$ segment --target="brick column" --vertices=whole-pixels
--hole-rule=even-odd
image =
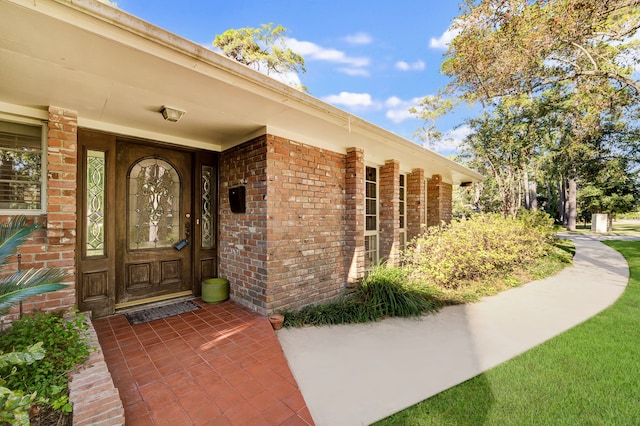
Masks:
[[[433,175],[431,179],[428,180],[427,197],[427,226],[435,226],[439,225],[443,222],[450,223],[452,218],[452,185],[442,181],[441,175]]]
[[[365,268],[364,261],[364,237],[365,225],[364,221],[365,213],[365,175],[364,150],[357,148],[351,148],[347,149],[346,164],[345,186],[346,206],[345,218],[346,220],[345,249],[345,269],[347,272],[347,286],[354,286],[364,275]]]
[[[35,254],[35,260],[43,262],[44,267],[55,267],[66,269],[71,275],[67,282],[69,286],[62,290],[30,299],[36,309],[57,309],[65,307],[72,307],[76,304],[75,287],[75,274],[76,270],[75,259],[76,235],[77,224],[76,211],[77,195],[76,191],[77,169],[77,112],[51,106],[49,112],[47,154],[47,207],[46,236],[46,250],[42,253]]]
[[[398,160],[387,160],[380,170],[379,199],[380,199],[379,228],[380,259],[387,259],[389,265],[397,265],[399,258],[399,178],[400,173]]]
[[[409,241],[414,238],[422,232],[423,228],[426,224],[426,219],[425,214],[426,208],[425,178],[423,169],[414,169],[407,176],[407,240]]]

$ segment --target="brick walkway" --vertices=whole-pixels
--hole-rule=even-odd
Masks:
[[[313,421],[288,365],[277,338],[268,320],[234,303],[208,304],[195,300],[203,309],[177,316],[132,326],[122,314],[93,321],[108,366],[125,408],[125,416],[127,425],[297,425],[313,425]]]

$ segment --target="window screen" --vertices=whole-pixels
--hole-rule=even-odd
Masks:
[[[0,121],[0,209],[9,210],[34,210],[42,208],[42,126]]]

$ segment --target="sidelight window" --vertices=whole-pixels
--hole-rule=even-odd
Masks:
[[[365,264],[365,268],[370,269],[376,265],[378,261],[378,170],[374,167],[366,167],[365,176]]]

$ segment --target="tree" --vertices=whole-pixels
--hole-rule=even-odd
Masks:
[[[607,213],[609,220],[609,229],[611,229],[613,217],[617,214],[633,211],[637,206],[640,193],[640,183],[636,171],[631,168],[631,162],[627,157],[602,156],[589,164],[587,173],[591,175],[589,181],[579,190],[578,201],[583,215],[588,216],[594,213]]]
[[[415,134],[419,139],[425,142],[428,146],[433,148],[436,142],[441,140],[443,135],[437,127],[437,122],[439,118],[445,115],[453,109],[460,101],[453,97],[447,97],[441,90],[435,95],[429,95],[424,97],[417,106],[409,109],[409,113],[423,120],[424,124]]]
[[[533,200],[537,199],[536,185],[537,159],[540,151],[544,149],[548,136],[547,104],[537,99],[532,99],[526,96],[503,98],[494,108],[486,109],[483,116],[467,121],[473,133],[466,138],[462,156],[471,159],[473,165],[495,182],[501,204],[501,211],[504,216],[515,217],[520,206],[524,204],[527,209],[534,210],[538,207]]]
[[[285,36],[287,31],[282,25],[264,24],[259,28],[250,28],[230,29],[215,37],[213,45],[221,50],[226,56],[253,68],[268,75],[272,73],[279,74],[290,72],[298,73],[306,71],[304,67],[304,58],[286,46]]]
[[[517,0],[466,0],[466,9],[452,27],[459,33],[452,42],[442,67],[444,73],[453,79],[447,90],[458,93],[470,102],[478,101],[486,105],[494,105],[499,99],[525,95],[542,98],[552,91],[563,102],[555,113],[559,125],[554,133],[555,153],[564,158],[562,174],[569,188],[567,227],[575,230],[577,184],[580,177],[580,164],[586,159],[581,155],[589,152],[591,144],[599,139],[604,123],[624,116],[637,118],[637,109],[640,97],[640,85],[633,77],[633,71],[640,63],[640,42],[633,38],[640,27],[640,0],[543,0],[539,1]]]

